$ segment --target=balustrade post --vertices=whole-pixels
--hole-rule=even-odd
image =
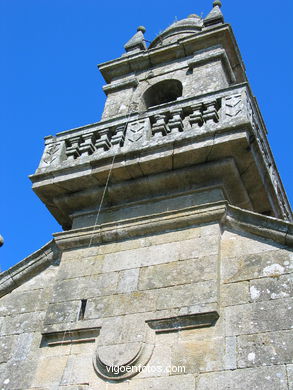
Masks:
[[[98,133],[99,138],[96,140],[95,145],[96,149],[103,149],[104,151],[108,150],[111,146],[110,137],[110,129],[108,128],[101,130]]]
[[[170,131],[170,132],[177,133],[182,132],[183,130],[182,111],[182,109],[180,108],[171,111],[172,118],[169,120],[168,124]]]
[[[112,145],[114,149],[115,150],[119,149],[118,148],[123,146],[125,139],[126,128],[127,128],[126,124],[122,124],[124,125],[120,125],[116,128],[115,133],[112,137],[111,142]]]
[[[89,134],[82,135],[82,139],[83,141],[79,146],[79,151],[81,155],[85,155],[84,154],[88,156],[92,154],[94,152],[95,148],[93,142],[94,144],[94,135],[93,133],[89,133]]]
[[[192,127],[198,128],[202,126],[203,125],[202,108],[202,103],[191,105],[192,113],[189,117],[189,122]]]
[[[216,100],[212,100],[212,101],[205,102],[204,105],[203,118],[205,123],[210,124],[217,123],[219,120],[219,118],[217,106],[217,102]]]
[[[157,114],[153,117],[155,118],[155,122],[152,127],[152,134],[156,137],[158,137],[160,135],[164,136],[167,135],[168,131],[168,129],[166,123],[167,115],[165,114]]]
[[[80,156],[79,146],[81,138],[80,135],[78,136],[76,136],[69,139],[69,146],[67,146],[66,151],[66,155],[69,160],[71,160],[75,159]]]

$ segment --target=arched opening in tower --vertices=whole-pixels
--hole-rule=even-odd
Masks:
[[[179,80],[173,79],[168,79],[170,80],[165,80],[157,83],[152,86],[145,92],[143,96],[146,108],[174,101],[179,97],[182,96],[182,91],[183,89],[182,84]]]

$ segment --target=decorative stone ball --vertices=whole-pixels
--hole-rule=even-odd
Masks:
[[[222,7],[222,2],[219,0],[215,0],[213,3],[213,7],[220,6],[218,7]]]
[[[0,247],[4,244],[4,240],[2,236],[0,234]]]
[[[137,29],[137,31],[142,31],[140,32],[144,33],[146,32],[146,28],[143,26],[138,26]]]

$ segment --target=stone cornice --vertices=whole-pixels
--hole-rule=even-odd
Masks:
[[[88,245],[91,240],[94,245],[123,240],[141,236],[161,233],[168,230],[184,229],[198,224],[216,222],[220,222],[224,230],[226,228],[245,232],[262,237],[287,246],[293,246],[293,224],[289,222],[248,211],[232,206],[223,201],[207,205],[195,206],[176,211],[166,212],[140,218],[134,218],[116,223],[108,223],[94,227],[73,230],[54,234],[55,240],[57,245],[61,250],[65,250]]]
[[[147,69],[152,66],[157,65],[163,62],[170,61],[179,57],[186,57],[192,55],[194,51],[202,49],[206,47],[206,42],[214,39],[213,46],[220,41],[225,41],[225,45],[230,47],[229,53],[233,69],[239,68],[241,71],[237,73],[238,82],[245,81],[246,79],[245,70],[233,33],[231,26],[227,24],[210,28],[189,37],[179,39],[178,42],[138,52],[131,56],[123,56],[117,59],[105,62],[98,65],[99,68],[106,82],[111,82],[114,78],[135,72],[137,70]]]
[[[229,205],[228,206],[221,222],[224,227],[231,228],[234,230],[241,231],[265,238],[289,247],[293,247],[293,224],[290,222],[271,217],[266,216]]]
[[[293,224],[289,222],[259,214],[232,206],[224,201],[211,204],[187,208],[174,212],[166,212],[145,217],[126,220],[118,223],[109,223],[93,227],[73,230],[54,234],[54,239],[37,251],[8,270],[0,274],[0,297],[2,297],[39,273],[50,265],[58,262],[60,255],[60,250],[67,250],[75,248],[88,246],[90,240],[92,239],[92,244],[96,245],[130,239],[141,236],[162,233],[169,230],[183,229],[200,224],[209,223],[217,223],[221,224],[223,230],[227,229],[260,237],[285,246],[293,248]]]
[[[59,250],[55,244],[54,240],[52,240],[35,252],[30,255],[29,256],[6,271],[2,272],[0,275],[0,298],[24,283],[26,281],[30,279],[46,268],[50,265],[58,261],[59,257]]]

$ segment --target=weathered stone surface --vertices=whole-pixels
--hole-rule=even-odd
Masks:
[[[234,336],[230,337],[226,337],[225,340],[225,346],[224,365],[224,369],[231,370],[236,369],[237,365],[237,354],[236,350],[237,346],[236,342],[236,338],[237,337]]]
[[[81,385],[92,382],[96,379],[96,375],[92,363],[92,354],[79,354],[77,355],[73,355],[69,356],[60,381],[60,385],[64,386],[73,385]]]
[[[156,307],[159,311],[164,309],[195,305],[197,303],[202,303],[217,302],[217,294],[216,281],[212,280],[211,281],[201,282],[197,283],[171,287],[157,290],[157,303]]]
[[[157,390],[178,390],[180,387],[180,390],[194,390],[195,386],[195,379],[193,375],[184,375],[180,376],[173,376],[157,378],[139,379],[134,380],[129,383],[129,390],[135,390],[139,388],[141,390],[150,390],[148,389]]]
[[[293,295],[293,272],[292,274],[272,277],[255,280],[250,281],[250,296],[252,301],[256,301],[271,300],[292,297]]]
[[[50,304],[47,311],[45,321],[44,319],[44,324],[64,323],[75,322],[77,321],[79,313],[80,305],[80,301],[74,300],[68,302],[54,303]]]
[[[93,274],[97,274],[101,273],[101,269],[103,264],[103,255],[98,256],[84,257],[80,256],[76,257],[74,253],[72,253],[72,258],[70,258],[71,250],[68,255],[63,254],[58,275],[58,279],[68,279],[73,278],[84,277],[89,276]]]
[[[81,278],[68,279],[62,280],[57,283],[54,288],[54,292],[52,298],[52,302],[60,302],[95,297],[103,295],[110,295],[116,293],[117,289],[118,277],[118,273],[110,273],[100,274],[88,276]]]
[[[238,367],[250,367],[267,365],[278,364],[293,363],[293,330],[287,331],[261,333],[250,335],[243,335],[237,337],[238,354],[237,359],[238,363]]]
[[[221,304],[224,306],[232,306],[241,304],[249,302],[249,282],[240,282],[238,283],[233,283],[224,285],[224,283],[221,287]]]
[[[284,366],[275,366],[273,367],[261,367],[253,369],[245,369],[204,374],[200,374],[197,390],[204,390],[208,389],[219,390],[226,390],[230,389],[245,390],[249,389],[258,390],[288,390],[287,383],[286,370]]]
[[[0,308],[0,315],[4,316],[9,315],[14,315],[22,313],[29,313],[46,309],[50,299],[51,294],[51,290],[47,289],[36,289],[36,290],[20,292],[20,293],[16,292],[13,295],[9,294],[3,297],[3,303]]]
[[[133,268],[135,269],[130,269],[123,271],[122,270],[119,274],[118,286],[117,291],[119,293],[128,293],[136,290],[137,288],[138,281],[139,275],[139,269],[137,268]]]
[[[0,364],[7,362],[12,356],[13,354],[14,345],[16,341],[16,336],[3,336],[5,337],[0,337]]]
[[[139,378],[158,377],[166,377],[170,375],[168,369],[172,364],[172,355],[171,357],[172,349],[172,345],[161,345],[163,344],[155,346],[155,347],[151,358],[147,365],[147,369],[143,371],[139,374]],[[158,366],[162,369],[155,370]]]
[[[234,306],[225,308],[226,335],[229,336],[245,334],[250,334],[264,332],[270,332],[282,330],[288,330],[292,328],[293,302],[292,298],[279,300]]]
[[[218,253],[218,236],[212,236],[210,237],[206,237],[189,240],[186,240],[178,242],[173,242],[126,251],[105,255],[104,262],[103,272],[108,272],[147,266],[171,262],[178,260],[191,259],[198,257],[200,252],[201,256],[216,254]],[[199,248],[202,250],[199,252]]]
[[[224,344],[223,338],[208,338],[210,339],[199,340],[184,342],[180,342],[175,346],[173,347],[172,356],[172,366],[181,366],[185,367],[185,374],[195,374],[201,372],[218,371],[223,369],[223,357],[225,349]]]
[[[12,359],[7,364],[3,365],[3,370],[0,364],[0,388],[4,390],[16,390],[29,389],[38,363],[36,360],[30,360],[16,361]]]
[[[152,291],[146,291],[142,292],[135,292],[128,294],[121,294],[112,296],[108,296],[89,300],[87,309],[86,318],[97,318],[115,316],[126,314],[136,313],[156,310],[156,293]]]
[[[32,382],[32,387],[51,388],[58,388],[59,385],[62,379],[64,370],[66,366],[68,357],[66,356],[55,356],[51,357],[47,357],[39,360],[39,363],[37,368],[36,373]]]
[[[5,317],[3,323],[0,336],[24,333],[36,332],[41,330],[45,315],[45,312],[30,312],[32,313],[17,314],[19,315]]]
[[[240,235],[230,231],[225,231],[222,238],[221,246],[221,250],[223,258],[231,259],[237,257],[249,254],[250,255],[257,254],[269,251],[278,251],[280,247],[279,245],[275,245],[272,241],[260,238],[255,238],[248,234]],[[276,253],[271,255],[274,256]]]
[[[288,382],[289,386],[289,390],[292,390],[293,388],[293,366],[292,364],[288,364],[287,367]]]
[[[145,267],[142,268],[140,272],[139,285],[140,290],[159,288],[167,286],[173,286],[182,284],[195,283],[195,282],[217,278],[217,256],[211,256],[207,257],[203,257],[184,261],[176,262],[160,265]]]
[[[50,289],[50,288],[54,283],[58,273],[59,269],[58,265],[56,264],[50,266],[46,269],[35,276],[24,283],[17,287],[17,290],[20,294],[20,292],[29,291],[40,289]]]
[[[291,251],[277,250],[270,246],[263,244],[258,244],[255,249],[252,249],[253,253],[243,245],[243,249],[233,250],[232,255],[235,251],[238,256],[234,258],[230,257],[224,257],[223,260],[222,270],[223,274],[223,280],[227,283],[258,278],[259,277],[270,277],[279,276],[286,273],[292,272],[293,268],[293,257]],[[262,248],[262,252],[255,252]],[[240,247],[243,240],[240,239]],[[249,246],[253,245],[250,241]],[[237,241],[235,237],[235,246]]]

